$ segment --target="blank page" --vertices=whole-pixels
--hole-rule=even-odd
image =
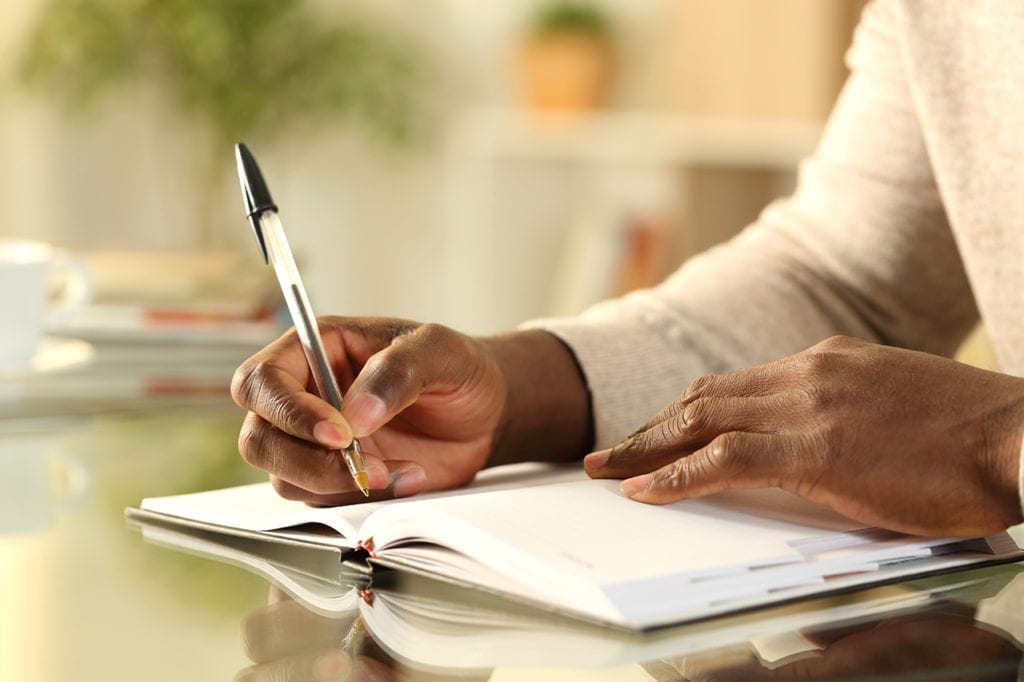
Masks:
[[[573,606],[607,615],[607,601],[599,606],[597,596],[605,587],[672,575],[682,584],[714,571],[736,572],[748,567],[800,561],[804,556],[789,543],[811,536],[851,530],[861,527],[822,507],[808,503],[778,490],[736,491],[710,498],[659,506],[642,504],[621,496],[617,481],[584,481],[419,502],[381,510],[363,527],[363,534],[373,536],[380,555],[400,557],[402,547],[387,547],[414,538],[437,542],[470,557],[465,573],[472,574],[472,562],[479,562],[526,584],[535,594],[573,601]]]

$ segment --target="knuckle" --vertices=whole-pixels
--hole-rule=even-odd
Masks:
[[[848,356],[850,350],[865,345],[862,340],[844,336],[832,336],[812,346],[798,356],[801,360],[802,367],[806,373],[812,376],[824,376],[841,370],[844,362],[844,357]]]
[[[671,429],[665,423],[658,426],[641,430],[629,436],[612,450],[612,457],[618,461],[641,460],[654,456],[659,456],[674,449],[680,435],[673,436]]]
[[[707,451],[707,461],[709,466],[720,471],[731,473],[738,473],[746,469],[749,464],[749,456],[742,446],[743,438],[740,432],[729,432],[716,437],[709,445]]]
[[[683,418],[671,418],[660,423],[657,427],[660,441],[667,445],[687,441],[693,432],[688,422]]]
[[[416,330],[415,334],[426,342],[432,344],[446,340],[453,335],[452,330],[445,326],[438,323],[424,323]]]
[[[380,318],[373,321],[376,328],[377,333],[389,342],[393,342],[398,339],[412,333],[420,327],[420,324],[406,320],[394,318]]]
[[[234,401],[240,406],[247,409],[251,408],[253,404],[252,399],[254,395],[258,395],[259,387],[262,382],[261,363],[254,357],[247,360],[237,368],[232,377],[231,386],[231,394]]]
[[[716,378],[714,375],[705,375],[697,378],[692,381],[685,392],[684,395],[692,397],[693,396],[702,396],[711,386]]]
[[[266,469],[263,465],[265,448],[266,430],[263,426],[250,417],[244,422],[239,434],[238,443],[238,450],[243,460],[250,465],[257,468]]]
[[[833,396],[820,382],[805,382],[795,389],[797,403],[803,407],[804,415],[826,414],[834,402]]]
[[[418,378],[417,366],[413,354],[402,348],[394,346],[379,354],[374,356],[367,364],[363,371],[367,372],[366,389],[381,397],[388,397],[401,392],[403,388],[414,385]]]
[[[856,344],[857,340],[847,336],[841,335],[833,335],[816,344],[813,348],[828,351],[832,351],[843,350],[851,347]]]
[[[698,398],[687,405],[684,409],[682,415],[682,420],[685,425],[686,430],[694,434],[699,434],[708,431],[712,423],[714,410],[715,400],[708,398]]]
[[[674,492],[682,491],[686,489],[690,486],[691,476],[691,463],[682,458],[665,467],[658,479],[658,486],[664,490]]]
[[[612,456],[619,459],[630,459],[638,456],[647,448],[645,443],[647,431],[640,431],[630,435],[624,440],[613,448]]]
[[[298,404],[280,391],[273,388],[275,367],[267,361],[253,361],[242,366],[235,374],[232,384],[232,392],[239,405],[261,416],[276,425],[286,427],[286,430],[294,431],[306,422],[304,412]]]
[[[798,370],[804,377],[812,379],[822,376],[827,372],[830,361],[831,350],[821,348],[820,344],[799,355]]]

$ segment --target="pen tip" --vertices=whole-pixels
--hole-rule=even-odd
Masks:
[[[370,494],[369,489],[369,485],[368,474],[364,472],[358,472],[354,478],[359,488],[365,497],[369,497]]]

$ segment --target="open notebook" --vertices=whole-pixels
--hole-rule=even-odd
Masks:
[[[847,594],[829,596],[647,633],[623,632],[520,606],[509,601],[450,584],[403,573],[374,576],[371,590],[365,573],[348,572],[337,560],[337,548],[296,548],[283,544],[168,525],[158,521],[140,520],[134,523],[147,542],[241,567],[272,582],[306,608],[327,618],[329,631],[359,616],[377,644],[405,667],[455,678],[472,671],[515,666],[574,668],[608,667],[666,659],[696,661],[708,658],[705,652],[715,650],[712,660],[721,661],[724,656],[751,653],[768,664],[820,649],[820,637],[807,638],[805,632],[868,627],[879,620],[913,614],[919,618],[951,601],[970,603],[995,595],[1020,574],[1015,569],[965,572],[959,578],[876,587]],[[317,620],[293,622],[291,634],[319,642]],[[299,622],[312,629],[296,631]]]
[[[1007,533],[972,540],[920,538],[867,528],[779,490],[731,491],[708,498],[660,506],[644,505],[622,497],[616,481],[592,481],[579,469],[520,465],[484,471],[471,488],[408,499],[331,508],[313,508],[280,499],[268,483],[147,500],[128,514],[291,543],[325,545],[338,548],[341,560],[370,569],[375,565],[404,569],[475,587],[585,619],[630,629],[647,629],[902,577],[1024,556]]]

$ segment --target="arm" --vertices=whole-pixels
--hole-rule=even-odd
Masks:
[[[1024,379],[975,369],[938,356],[951,354],[977,319],[976,307],[932,174],[901,52],[901,16],[896,2],[876,2],[866,13],[850,57],[853,71],[815,157],[803,165],[796,196],[773,207],[736,240],[688,263],[661,287],[592,309],[580,320],[548,324],[577,350],[593,395],[598,447],[617,444],[586,459],[591,476],[623,478],[622,492],[644,502],[663,503],[710,494],[727,488],[782,487],[868,524],[928,535],[976,535],[996,532],[1021,521],[1021,444],[1024,433]],[[627,439],[622,440],[660,401],[669,405]]]
[[[621,440],[674,398],[698,375],[736,370],[795,353],[836,334],[947,355],[952,353],[977,319],[977,310],[932,176],[900,50],[898,17],[891,14],[892,3],[877,3],[868,9],[848,58],[852,74],[838,102],[816,154],[802,165],[796,195],[769,207],[758,220],[733,241],[691,260],[659,287],[596,306],[578,318],[535,323],[565,339],[578,356],[592,394],[597,447],[607,447]]]

